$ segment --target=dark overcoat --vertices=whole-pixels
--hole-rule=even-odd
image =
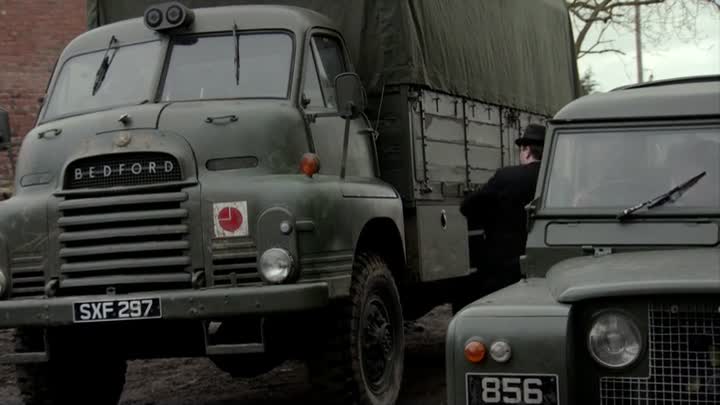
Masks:
[[[534,162],[526,165],[510,166],[498,169],[494,175],[482,188],[467,195],[461,206],[461,212],[468,220],[472,228],[482,228],[486,234],[485,249],[486,259],[494,261],[504,261],[517,259],[525,253],[525,246],[527,239],[527,224],[525,207],[534,197],[540,165],[540,162]]]

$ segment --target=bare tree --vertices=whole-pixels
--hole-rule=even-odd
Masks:
[[[605,38],[608,30],[614,30],[619,33],[635,31],[635,6],[642,6],[643,14],[642,28],[643,32],[643,40],[646,44],[655,45],[661,44],[670,34],[687,41],[698,38],[696,21],[702,12],[720,13],[720,0],[567,0],[575,31],[575,48],[578,59],[591,54],[615,53],[625,54],[615,47],[613,41]]]

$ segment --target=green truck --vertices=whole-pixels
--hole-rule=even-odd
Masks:
[[[475,301],[457,314],[449,325],[446,350],[448,405],[513,404],[557,405],[562,404],[614,405],[720,403],[720,142],[720,75],[675,79],[635,85],[581,98],[565,106],[549,123],[546,145],[547,156],[541,167],[536,200],[528,206],[530,225],[527,255],[522,267],[527,279]]]
[[[403,374],[404,320],[418,318],[436,305],[453,300],[453,289],[482,264],[469,260],[470,231],[458,208],[462,195],[486,181],[497,168],[517,162],[512,142],[529,122],[542,122],[579,93],[571,28],[564,0],[423,2],[310,0],[302,1],[190,1],[178,2],[88,0],[88,31],[71,41],[58,58],[36,125],[24,138],[17,161],[14,197],[0,203],[0,328],[15,330],[16,351],[0,354],[0,362],[16,364],[19,388],[26,403],[116,403],[123,389],[127,359],[205,356],[234,377],[263,374],[287,358],[307,361],[317,398],[335,403],[392,404],[397,400]]]

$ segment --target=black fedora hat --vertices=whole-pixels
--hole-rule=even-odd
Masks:
[[[518,146],[533,145],[542,146],[544,145],[545,135],[546,130],[544,126],[536,124],[531,124],[526,127],[523,135],[514,142]]]

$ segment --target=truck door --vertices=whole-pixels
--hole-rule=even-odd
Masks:
[[[338,74],[348,71],[348,64],[341,39],[331,33],[318,32],[311,35],[306,51],[302,92],[303,102],[306,112],[313,113],[331,112],[336,110],[334,80]],[[339,176],[341,170],[345,121],[338,117],[319,117],[310,125],[316,152],[321,160],[321,174]],[[374,177],[376,173],[374,155],[373,141],[368,131],[369,125],[361,118],[351,122],[346,169],[346,176],[351,177]]]

